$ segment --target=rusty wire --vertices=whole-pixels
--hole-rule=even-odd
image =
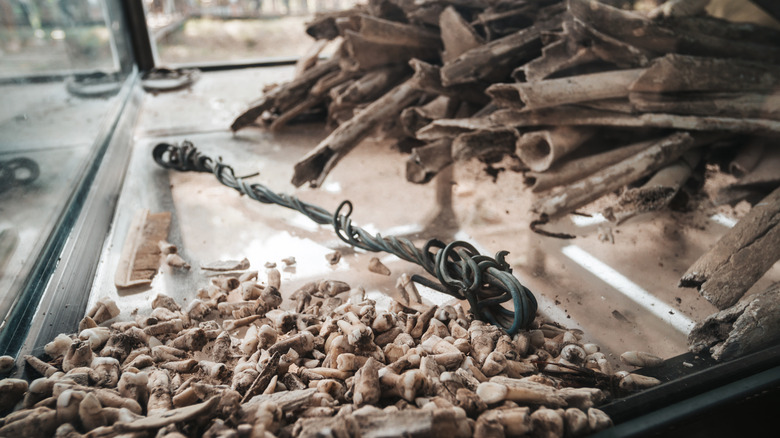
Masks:
[[[439,280],[439,284],[420,276],[412,276],[413,281],[468,302],[474,315],[478,318],[503,328],[509,335],[530,326],[535,316],[538,305],[532,292],[520,283],[505,260],[508,251],[499,251],[494,258],[482,254],[472,245],[463,241],[456,241],[448,244],[436,239],[429,240],[422,249],[417,248],[409,239],[391,236],[372,235],[365,230],[352,224],[351,216],[353,209],[351,201],[343,201],[333,214],[318,206],[302,201],[296,197],[278,193],[259,183],[250,183],[236,176],[232,167],[201,154],[191,142],[185,141],[180,144],[159,143],[153,150],[153,159],[162,167],[179,171],[191,171],[212,173],[221,183],[259,202],[278,205],[298,211],[318,224],[331,224],[339,238],[352,246],[373,252],[388,252],[406,261],[418,264]],[[511,300],[514,312],[501,305]]]

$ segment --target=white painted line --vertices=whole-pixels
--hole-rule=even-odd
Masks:
[[[575,245],[570,245],[562,248],[563,254],[617,290],[652,314],[666,322],[682,333],[688,334],[695,324],[695,322],[681,314],[675,309],[660,300],[609,266]]]
[[[579,227],[583,227],[600,224],[601,223],[606,222],[606,218],[602,214],[598,213],[588,217],[574,214],[569,216],[571,220],[575,225]]]
[[[728,217],[720,213],[716,213],[710,217],[710,221],[711,220],[728,228],[732,228],[737,224],[737,220]]]

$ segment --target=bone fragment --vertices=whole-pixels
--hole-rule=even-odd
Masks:
[[[117,288],[126,288],[150,285],[159,268],[161,251],[157,244],[160,240],[167,240],[168,232],[170,226],[171,212],[151,213],[145,209],[137,212],[133,218],[122,250],[114,281]]]
[[[753,207],[750,212],[731,229],[706,253],[699,258],[680,279],[680,287],[697,287],[701,295],[721,310],[734,305],[747,291],[780,257],[780,188],[778,188]]]

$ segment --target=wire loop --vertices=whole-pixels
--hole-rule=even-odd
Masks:
[[[185,141],[180,145],[161,143],[153,149],[153,159],[162,167],[179,171],[191,171],[212,173],[222,184],[232,188],[256,201],[268,204],[275,204],[298,211],[320,225],[331,224],[338,238],[352,246],[373,252],[388,252],[406,261],[420,265],[431,275],[438,279],[438,284],[417,275],[412,276],[413,281],[460,299],[468,301],[472,312],[477,318],[499,326],[511,335],[529,326],[533,321],[538,305],[534,295],[512,275],[510,266],[505,259],[508,251],[500,251],[493,257],[483,255],[472,245],[464,241],[455,241],[446,245],[438,239],[428,240],[420,250],[409,239],[391,236],[373,235],[352,223],[353,204],[347,200],[343,201],[333,214],[322,208],[289,195],[276,193],[258,183],[251,184],[236,176],[232,167],[199,153],[192,143]],[[503,305],[512,300],[513,310],[506,309]]]

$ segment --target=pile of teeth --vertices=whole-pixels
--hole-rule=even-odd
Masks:
[[[332,279],[309,283],[290,295],[289,310],[282,309],[280,272],[272,267],[265,282],[258,282],[257,271],[216,278],[183,308],[170,297],[158,294],[148,315],[121,315],[115,302],[101,299],[80,322],[77,336],[61,334],[45,346],[46,358],[24,357],[29,367],[44,377],[31,381],[10,378],[0,381],[0,436],[128,437],[415,436],[581,436],[611,426],[611,419],[597,408],[620,390],[633,390],[659,383],[640,375],[613,372],[605,356],[595,344],[581,344],[581,333],[536,318],[535,329],[508,336],[496,327],[470,318],[460,305],[430,306],[392,301],[388,309],[380,311],[361,289]],[[634,352],[622,359],[641,365],[656,359]],[[13,359],[5,356],[0,366],[13,366]],[[583,386],[584,381],[613,383],[606,385]]]

